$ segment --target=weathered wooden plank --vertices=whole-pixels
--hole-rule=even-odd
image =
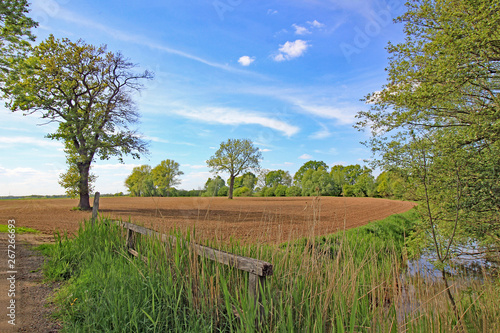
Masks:
[[[198,255],[203,256],[223,264],[228,265],[247,272],[261,276],[269,276],[273,274],[273,267],[270,263],[260,260],[236,255],[223,251],[218,250],[194,243],[191,244]],[[138,233],[158,238],[159,239],[164,242],[168,241],[175,242],[176,238],[172,236],[161,234],[153,230],[140,226],[126,222],[114,221],[117,224],[123,227]]]

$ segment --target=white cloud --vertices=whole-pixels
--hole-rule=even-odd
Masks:
[[[321,23],[316,20],[312,21],[311,23],[311,21],[307,21],[307,23],[311,26],[315,28],[321,28],[325,27],[325,24]]]
[[[259,151],[264,152],[270,152],[273,150],[266,148],[262,149],[259,149]]]
[[[300,159],[311,159],[312,157],[312,156],[308,154],[304,154],[298,157]]]
[[[191,119],[211,123],[217,123],[227,125],[258,125],[276,130],[289,137],[299,132],[300,129],[283,121],[271,118],[265,115],[250,111],[220,107],[203,107],[201,108],[189,108],[174,109],[173,112],[180,116]]]
[[[267,14],[268,15],[274,15],[278,13],[278,11],[273,9],[268,9]]]
[[[243,56],[239,58],[238,63],[239,63],[243,66],[248,66],[253,62],[256,60],[254,59],[256,58],[247,56]]]
[[[322,124],[319,125],[323,128],[322,129],[310,135],[309,138],[314,139],[324,139],[330,137],[332,134],[326,126]]]
[[[295,34],[300,35],[304,35],[312,33],[307,29],[308,28],[296,24],[292,24],[292,25],[295,29]]]
[[[205,165],[197,165],[185,164],[180,165],[183,167],[188,167],[192,169],[198,169],[207,168],[207,166]],[[212,148],[211,146],[210,148]]]
[[[301,40],[299,39],[293,42],[288,41],[284,44],[280,46],[278,54],[274,56],[274,60],[280,62],[286,60],[290,60],[298,57],[304,54],[304,53],[310,46],[307,41]]]
[[[51,140],[50,139],[42,140],[38,138],[23,136],[10,136],[6,137],[0,137],[0,146],[24,145],[29,145],[36,146],[44,148],[48,148],[51,147],[56,148],[63,149],[64,145],[60,142]]]

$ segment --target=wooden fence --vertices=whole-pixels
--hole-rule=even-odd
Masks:
[[[261,290],[264,290],[267,276],[273,275],[273,265],[264,261],[237,255],[215,249],[195,243],[189,243],[197,255],[238,269],[249,273],[248,292],[250,297],[258,307],[259,315],[261,321],[264,314],[264,308],[262,302]],[[126,230],[126,245],[129,253],[137,257],[139,255],[135,247],[135,233],[140,234],[155,238],[164,243],[176,244],[176,237],[169,235],[161,234],[155,231],[141,226],[126,222],[118,221],[112,221]],[[96,192],[94,199],[94,207],[92,215],[92,222],[96,219],[98,214],[99,200],[99,192]]]

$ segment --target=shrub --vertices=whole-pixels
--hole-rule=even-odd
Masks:
[[[301,196],[301,189],[297,186],[291,186],[286,189],[286,196],[289,197]]]
[[[275,196],[280,197],[286,196],[287,186],[279,184],[275,189]]]
[[[243,187],[237,188],[234,192],[234,196],[242,197],[243,196],[251,196],[252,192],[248,187],[244,186]]]

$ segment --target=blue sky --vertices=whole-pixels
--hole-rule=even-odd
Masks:
[[[261,150],[264,158],[261,164],[262,168],[288,170],[293,175],[301,165],[311,159],[323,161],[330,165],[362,164],[372,153],[359,142],[367,139],[369,135],[353,128],[356,113],[369,107],[359,100],[369,93],[380,89],[386,80],[387,53],[385,49],[388,41],[395,43],[403,40],[402,25],[391,20],[404,12],[404,1],[350,0],[301,0],[267,1],[232,0],[182,1],[146,1],[128,0],[114,1],[32,0],[30,15],[41,24],[34,32],[40,42],[50,34],[97,45],[107,44],[109,51],[119,51],[139,65],[138,70],[152,70],[156,75],[135,98],[142,117],[138,129],[150,143],[150,154],[137,161],[127,157],[122,165],[115,159],[95,162],[93,171],[98,177],[95,188],[102,193],[125,192],[124,181],[134,167],[143,164],[154,166],[164,159],[172,159],[179,163],[183,172],[179,188],[190,189],[202,188],[210,173],[205,161],[212,156],[221,142],[231,138],[250,138]],[[63,144],[43,137],[54,130],[56,125],[44,125],[41,119],[7,111],[1,103],[0,112],[0,195],[61,194],[65,191],[58,184],[58,175],[66,169]]]

